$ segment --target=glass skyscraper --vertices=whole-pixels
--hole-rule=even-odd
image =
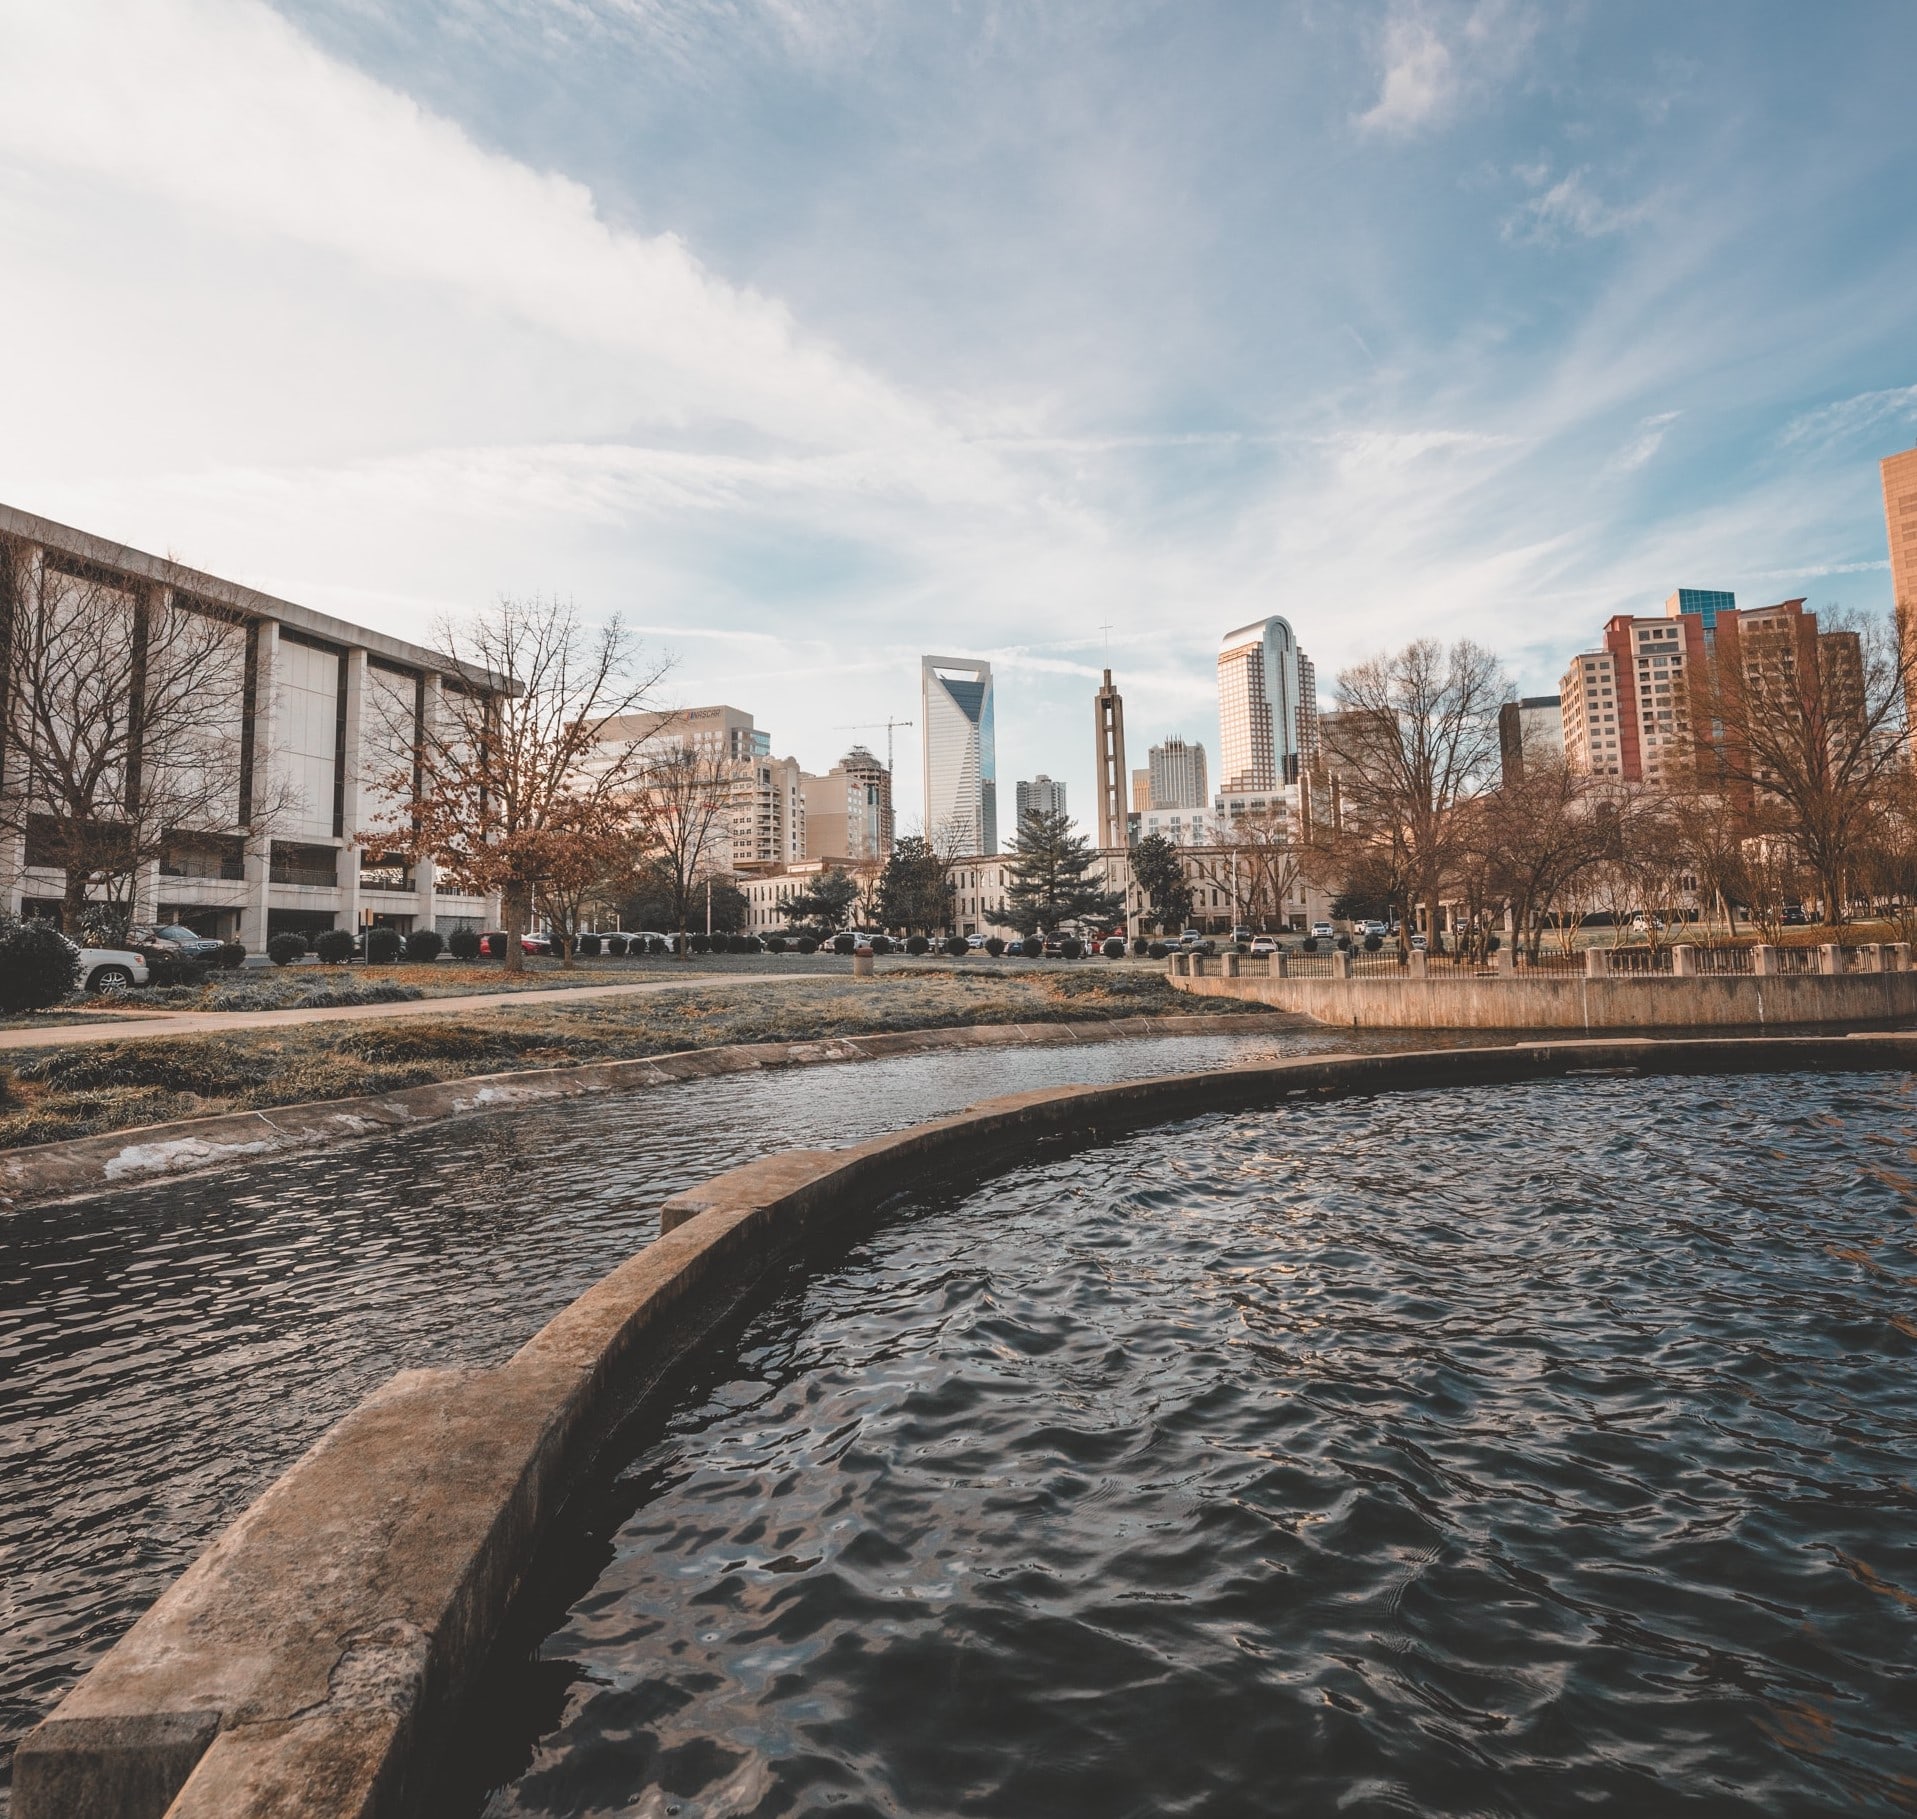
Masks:
[[[998,850],[992,674],[987,661],[926,655],[922,660],[923,713],[921,717],[926,836],[939,851],[950,854],[994,855]]]

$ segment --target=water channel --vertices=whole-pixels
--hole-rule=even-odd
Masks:
[[[214,1535],[337,1418],[400,1367],[499,1362],[570,1299],[656,1234],[656,1208],[675,1189],[779,1148],[841,1144],[1020,1088],[1216,1066],[1266,1053],[1352,1047],[1351,1037],[1309,1032],[1281,1038],[1187,1037],[1081,1046],[969,1051],[733,1077],[597,1098],[355,1143],[317,1154],[0,1219],[0,1815],[12,1746]]]
[[[1099,1819],[1154,1815],[1812,1815],[1910,1812],[1917,1780],[1917,1108],[1901,1076],[1567,1081],[1213,1114],[913,1202],[726,1340],[604,1497],[578,1555],[594,1563],[494,1722],[495,1786],[462,1805],[494,1819],[535,1815],[964,1814]]]

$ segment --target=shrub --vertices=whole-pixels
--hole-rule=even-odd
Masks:
[[[1083,942],[1073,936],[1060,943],[1060,953],[1063,958],[1074,960],[1084,957],[1086,950]]]
[[[1307,935],[1301,943],[1301,950],[1308,954],[1315,954],[1319,948],[1319,938],[1314,935]]]
[[[444,939],[435,929],[421,928],[407,933],[404,945],[406,959],[412,963],[429,964],[436,960],[445,947]]]
[[[398,930],[387,927],[371,927],[365,933],[365,958],[368,965],[392,965],[398,963],[404,942]]]
[[[1170,950],[1168,944],[1162,941],[1152,941],[1148,947],[1148,956],[1154,960],[1162,960],[1168,957]]]
[[[661,935],[653,935],[646,938],[645,951],[650,957],[661,957],[667,955],[672,950],[667,938]]]
[[[1131,945],[1131,951],[1134,957],[1147,957],[1151,944],[1147,938],[1141,936],[1134,939]]]
[[[1006,951],[1006,943],[1001,937],[992,936],[987,938],[984,944],[985,950],[993,958],[1001,957]]]
[[[463,929],[454,931],[446,940],[447,950],[454,960],[469,962],[479,959],[481,949],[481,943],[478,931]]]
[[[248,951],[242,943],[230,941],[224,943],[214,958],[214,965],[223,970],[233,970],[243,966]]]
[[[786,953],[789,944],[786,938],[776,934],[766,938],[765,945],[767,951],[775,955]]]
[[[268,956],[274,965],[284,967],[301,958],[309,951],[307,942],[304,936],[294,931],[270,937],[267,946]]]
[[[947,938],[943,944],[943,950],[946,955],[954,958],[967,956],[971,950],[967,941],[963,936],[953,935]]]
[[[843,955],[849,955],[853,953],[856,945],[856,939],[851,933],[845,932],[833,936],[832,947],[834,952]]]
[[[13,1014],[37,1010],[58,1003],[72,992],[79,978],[80,964],[78,952],[48,921],[19,921],[8,915],[0,916],[0,1010]]]
[[[908,936],[905,942],[906,952],[911,955],[918,956],[926,954],[930,948],[930,943],[924,935],[913,934]]]
[[[350,931],[336,928],[320,932],[313,943],[313,950],[323,964],[332,965],[342,964],[351,961],[354,949],[354,938]]]
[[[1493,932],[1487,938],[1487,952],[1496,952],[1501,944],[1501,936]]]
[[[1044,953],[1044,945],[1043,938],[1037,935],[1027,936],[1022,944],[1021,951],[1027,958],[1042,958]]]
[[[756,954],[759,950],[759,944],[756,938],[748,934],[737,934],[728,937],[728,951],[734,954],[745,955]]]
[[[1251,942],[1243,940],[1234,943],[1235,952],[1241,956],[1249,955],[1251,948]]]
[[[605,950],[609,957],[622,958],[627,956],[630,945],[630,938],[624,934],[615,933],[605,937]]]
[[[1340,934],[1336,939],[1335,945],[1339,951],[1349,953],[1352,948],[1351,937],[1347,934]]]
[[[694,933],[688,937],[688,951],[694,955],[705,955],[711,952],[712,944],[711,938],[702,933]]]
[[[598,933],[582,933],[576,939],[576,953],[582,957],[598,957],[606,944]]]
[[[895,943],[889,938],[881,934],[868,937],[865,944],[875,956],[887,955],[893,951]]]
[[[798,952],[802,955],[811,955],[818,951],[819,944],[817,940],[810,936],[802,936],[796,942]]]
[[[1363,944],[1364,951],[1372,953],[1379,952],[1383,945],[1383,937],[1374,932],[1365,936]]]
[[[1126,950],[1126,945],[1123,939],[1114,937],[1106,940],[1100,950],[1104,957],[1114,960],[1124,957]]]

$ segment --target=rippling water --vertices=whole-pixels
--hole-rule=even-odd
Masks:
[[[502,1360],[566,1302],[656,1234],[656,1207],[669,1193],[747,1158],[789,1146],[841,1144],[1021,1087],[1220,1065],[1266,1051],[1352,1046],[1351,1038],[1313,1032],[1278,1038],[1185,1037],[1066,1048],[964,1052],[688,1083],[366,1140],[317,1155],[0,1219],[0,1779],[14,1739],[40,1717],[217,1531],[339,1416],[398,1368]]]
[[[758,1316],[618,1479],[586,1552],[604,1564],[540,1649],[516,1772],[486,1814],[1007,1814],[1824,1814],[1917,1806],[1917,1116],[1901,1080],[1586,1081],[1203,1117],[911,1208]]]

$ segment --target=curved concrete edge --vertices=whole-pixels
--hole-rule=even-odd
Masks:
[[[1208,1072],[1016,1094],[842,1150],[789,1152],[726,1173],[666,1202],[660,1237],[574,1301],[499,1368],[402,1372],[341,1421],[223,1533],[20,1746],[13,1766],[15,1819],[70,1819],[107,1813],[170,1819],[334,1819],[403,1813],[417,1800],[546,1534],[608,1432],[691,1343],[811,1241],[847,1227],[910,1187],[953,1182],[1052,1139],[1080,1143],[1199,1112],[1281,1104],[1287,1097],[1495,1085],[1576,1075],[1908,1070],[1917,1059],[1917,1035],[1807,1038],[1585,1041],[1269,1061]]]
[[[620,1091],[762,1069],[881,1059],[951,1048],[1089,1043],[1165,1035],[1250,1034],[1299,1026],[1284,1014],[1251,1012],[1076,1022],[955,1026],[778,1043],[738,1044],[631,1059],[458,1078],[375,1095],[215,1115],[0,1151],[0,1212],[115,1190],[163,1177],[200,1173],[390,1130],[594,1093]]]

